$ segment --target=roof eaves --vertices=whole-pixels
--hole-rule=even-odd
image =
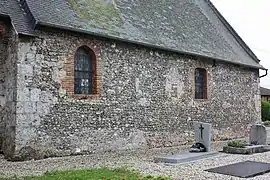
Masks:
[[[255,61],[259,63],[260,61],[257,57],[244,41],[238,34],[234,29],[222,15],[218,10],[213,4],[210,0],[205,0],[208,4],[209,6],[217,16],[224,25],[230,32],[241,46],[253,59]]]
[[[0,18],[3,18],[4,21],[8,21],[10,23],[14,30],[17,35],[18,33],[15,27],[13,22],[12,21],[10,15],[6,14],[1,14],[0,12]]]
[[[38,34],[34,33],[33,33],[19,32],[17,33],[19,37],[27,36],[30,37],[38,37]]]
[[[10,21],[11,19],[9,15],[7,14],[0,13],[0,18],[4,20]]]
[[[215,58],[199,54],[191,52],[186,52],[170,48],[160,47],[162,46],[155,45],[148,43],[130,40],[125,39],[114,36],[112,36],[105,34],[94,33],[92,32],[79,29],[71,27],[63,26],[40,21],[36,21],[36,26],[37,28],[41,26],[48,27],[65,30],[74,32],[86,34],[95,36],[100,37],[116,40],[129,43],[140,45],[156,49],[183,54],[197,57],[210,59],[213,60],[218,61],[225,62],[237,65],[240,65],[244,67],[248,67],[250,68],[266,70],[264,67],[259,64],[258,65],[258,66],[249,65],[241,63],[237,63],[234,61],[230,61],[222,59]]]

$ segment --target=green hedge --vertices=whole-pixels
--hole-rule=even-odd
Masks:
[[[270,102],[264,101],[262,101],[261,104],[261,111],[262,121],[265,121],[270,120]]]

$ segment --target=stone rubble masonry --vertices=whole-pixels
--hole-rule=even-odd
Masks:
[[[1,30],[0,39],[0,115],[1,113],[0,118],[0,151],[2,150],[2,146],[4,135],[5,128],[5,124],[3,116],[3,113],[6,100],[5,87],[5,65],[7,57],[7,42],[8,38],[7,27],[4,23],[0,23]]]
[[[2,113],[5,102],[5,89],[4,85],[5,79],[5,72],[4,70],[5,62],[7,55],[7,46],[5,42],[5,41],[7,38],[6,32],[4,35],[4,28],[6,31],[6,26],[4,26],[4,23],[0,23],[0,27],[2,27],[3,31],[1,31],[0,38],[0,111],[1,115],[0,122],[0,151],[2,146],[4,133],[5,127],[4,129],[5,124],[2,115],[4,114]]]
[[[192,122],[197,121],[212,123],[213,133],[213,140],[223,140],[247,135],[249,125],[260,121],[259,70],[245,68],[234,65],[217,62],[214,67],[211,60],[196,58],[170,52],[161,51],[127,43],[66,32],[48,31],[42,31],[38,37],[21,37],[17,43],[16,82],[16,124],[13,154],[8,154],[9,158],[16,160],[38,159],[50,156],[59,156],[80,153],[89,153],[109,151],[130,150],[176,146],[194,143],[194,134],[192,128]],[[87,96],[78,96],[73,94],[74,72],[74,55],[78,47],[86,45],[96,53],[96,94]],[[208,100],[194,100],[194,72],[196,68],[205,68],[208,73]],[[10,64],[10,72],[14,72],[14,64]],[[14,136],[13,131],[10,136]]]
[[[17,44],[18,40],[14,30],[7,24],[3,24],[4,31],[2,36],[0,40],[0,150],[4,152],[6,156],[13,156],[15,149],[15,136],[16,116],[15,118],[16,110],[16,78],[16,56]]]

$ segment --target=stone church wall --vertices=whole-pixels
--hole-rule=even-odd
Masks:
[[[15,148],[15,129],[16,123],[15,119],[16,101],[16,71],[17,49],[17,41],[16,39],[17,37],[13,29],[8,25],[1,24],[2,26],[2,34],[0,38],[0,150],[4,152],[7,156],[11,156],[14,152]]]
[[[5,41],[7,38],[6,34],[4,31],[5,28],[6,30],[6,27],[3,22],[1,23],[0,21],[0,29],[2,29],[0,33],[0,151],[1,149],[3,140],[4,132],[4,127],[5,125],[3,117],[3,113],[2,113],[4,108],[5,102],[5,91],[4,87],[5,77],[5,65],[7,54],[6,55],[7,50],[7,46],[5,42]]]
[[[73,35],[65,33],[42,32],[39,38],[26,39],[22,37],[19,44],[18,57],[16,132],[16,152],[18,157],[29,157],[29,152],[35,159],[53,155],[67,155],[78,152],[90,153],[95,152],[177,146],[194,142],[192,127],[192,121],[198,121],[213,123],[213,140],[220,140],[245,136],[249,125],[260,120],[260,104],[258,70],[251,69],[222,63],[214,63],[210,60],[202,59],[197,59],[179,54],[160,51],[130,44],[84,36]],[[97,55],[97,67],[98,95],[79,99],[78,97],[72,95],[73,77],[71,72],[74,68],[73,60],[76,49],[83,45],[88,45]],[[205,100],[194,100],[194,70],[199,67],[205,68],[208,73],[208,84],[209,98]]]

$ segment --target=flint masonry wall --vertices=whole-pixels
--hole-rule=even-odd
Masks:
[[[143,148],[165,147],[181,145],[193,142],[193,133],[190,124],[194,121],[201,121],[213,123],[213,140],[227,139],[244,136],[250,124],[260,120],[260,103],[258,70],[247,69],[233,65],[218,63],[214,66],[211,60],[196,59],[178,54],[155,50],[130,44],[89,37],[83,37],[66,33],[41,32],[40,37],[26,40],[22,38],[18,49],[17,104],[16,125],[16,156],[24,158],[31,157],[39,158],[52,155],[69,155],[76,151],[85,153]],[[76,49],[82,45],[86,45],[96,52],[97,60],[97,67],[98,95],[81,100],[71,95],[73,78],[72,73],[74,66],[73,62]],[[208,82],[209,100],[194,100],[194,70],[199,67],[206,68],[208,75]]]
[[[5,104],[5,90],[4,86],[5,78],[5,65],[7,57],[7,45],[6,40],[7,42],[7,36],[5,31],[6,29],[6,24],[5,26],[3,22],[2,23],[0,22],[0,60],[0,152],[2,148],[2,144],[4,135],[5,125],[3,117],[3,112]]]
[[[16,71],[17,49],[17,37],[13,29],[7,24],[2,24],[2,38],[0,38],[0,150],[4,152],[7,157],[13,155],[15,148],[15,130],[16,122],[15,118],[16,110]]]

